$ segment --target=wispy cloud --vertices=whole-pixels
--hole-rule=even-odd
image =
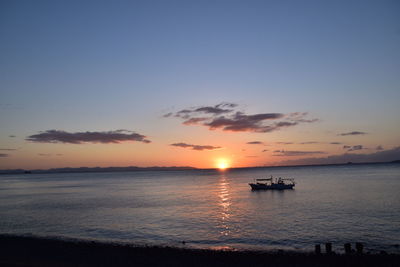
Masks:
[[[214,106],[202,106],[183,109],[174,113],[167,113],[162,117],[174,117],[182,119],[184,125],[199,125],[207,127],[211,130],[219,129],[223,131],[240,132],[254,132],[265,133],[279,130],[284,128],[296,126],[301,123],[310,123],[318,121],[318,119],[307,119],[306,116],[309,115],[305,112],[296,112],[287,114],[279,113],[267,113],[247,114],[237,109],[238,104],[224,102]]]
[[[341,133],[337,135],[342,136],[357,135],[364,135],[368,134],[365,132],[357,131],[353,131],[351,132]]]
[[[348,150],[349,151],[355,151],[364,149],[363,146],[364,145],[354,145],[356,146],[351,146],[353,147]]]
[[[363,149],[363,145],[355,145],[353,146],[345,145],[344,144],[343,149],[347,149],[347,151],[355,151],[365,149],[364,147]]]
[[[294,143],[292,142],[276,142],[276,144],[285,145],[289,145]]]
[[[0,157],[8,157],[10,155],[8,154],[0,153]]]
[[[299,144],[301,145],[314,144],[320,144],[320,142],[314,141],[306,141],[304,142],[275,142],[276,144],[283,145]]]
[[[173,115],[174,114],[175,117],[183,118],[184,119],[188,119],[194,115],[201,114],[201,113],[205,114],[218,115],[226,113],[230,113],[234,111],[234,109],[237,105],[238,104],[224,102],[213,106],[206,106],[194,107],[181,110],[175,113],[169,113],[165,114],[164,117],[169,117]]]
[[[326,154],[326,152],[320,151],[293,151],[279,150],[275,150],[274,153],[277,153],[273,155],[276,156],[302,156],[309,155],[322,154]]]
[[[10,138],[15,138],[17,136],[15,135],[9,135]]]
[[[247,115],[241,112],[237,112],[229,117],[222,116],[214,118],[210,121],[203,124],[204,126],[208,126],[210,130],[221,129],[224,131],[243,132],[271,132],[282,128],[287,127],[293,126],[299,124],[296,122],[287,122],[285,121],[275,122],[269,125],[262,124],[263,122],[283,118],[285,114],[273,113],[263,113],[259,114]]]
[[[262,152],[266,152],[270,150],[265,149],[263,150],[262,151]]]
[[[384,150],[383,146],[379,145],[376,147],[376,151],[377,150],[379,151]]]
[[[193,150],[201,151],[206,150],[216,150],[221,148],[223,147],[208,145],[197,145],[189,144],[181,142],[182,143],[174,143],[169,145],[183,148],[189,148]]]
[[[199,117],[197,118],[191,118],[187,120],[186,120],[182,123],[185,125],[195,125],[200,123],[201,122],[208,120],[208,118]]]
[[[39,156],[49,157],[53,155],[52,154],[40,153],[38,153],[38,157]]]
[[[18,149],[4,148],[0,148],[0,151],[14,151]]]
[[[264,143],[260,141],[249,141],[251,142],[247,142],[246,144],[257,145],[263,145]]]
[[[73,144],[94,143],[119,143],[127,141],[134,141],[146,143],[152,142],[146,138],[146,136],[136,133],[132,131],[124,130],[120,130],[101,132],[80,132],[70,133],[65,131],[57,130],[48,130],[34,135],[28,136],[26,139],[27,141],[43,143],[69,143]]]
[[[339,142],[331,142],[329,144],[336,145],[340,145],[343,143]]]
[[[46,157],[58,156],[62,156],[64,154],[58,154],[44,153],[39,153],[36,155]]]
[[[162,116],[165,118],[167,118],[173,115],[173,113],[171,112],[167,113]]]

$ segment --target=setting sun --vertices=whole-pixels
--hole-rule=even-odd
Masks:
[[[225,169],[229,168],[229,164],[227,160],[225,159],[219,159],[217,163],[217,168],[221,170],[225,170]]]

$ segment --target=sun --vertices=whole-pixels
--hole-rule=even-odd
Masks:
[[[225,159],[219,159],[217,162],[217,168],[221,170],[225,170],[225,169],[229,168],[229,164],[227,160]]]

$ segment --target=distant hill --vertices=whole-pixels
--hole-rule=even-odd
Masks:
[[[151,167],[144,167],[130,166],[128,167],[82,167],[74,168],[70,167],[60,168],[44,169],[30,170],[18,169],[0,170],[0,175],[5,174],[29,174],[58,173],[79,173],[102,172],[121,172],[144,171],[173,171],[196,170],[212,170],[216,168],[201,169],[193,167],[187,166],[181,166],[161,167],[157,166]],[[266,168],[271,168],[294,167],[307,167],[330,166],[353,165],[377,164],[400,163],[400,160],[393,160],[395,161],[383,162],[359,162],[355,163],[351,162],[347,162],[327,164],[307,164],[267,166],[236,167],[229,169],[243,169]]]
[[[352,164],[361,163],[371,163],[384,162],[391,163],[389,162],[398,163],[400,156],[400,146],[390,149],[369,153],[352,153],[348,152],[343,154],[337,155],[333,155],[325,157],[313,158],[303,158],[283,161],[278,164],[288,166],[291,165],[320,165],[337,164],[341,164],[351,162]]]
[[[166,167],[161,167],[157,166],[151,167],[144,167],[130,166],[128,167],[88,167],[70,168],[72,167],[60,168],[44,169],[32,170],[17,169],[7,170],[0,170],[0,174],[22,174],[27,173],[25,174],[32,173],[74,173],[95,172],[119,172],[142,171],[169,171],[188,170],[192,170],[197,168],[187,166],[177,167],[178,166]]]

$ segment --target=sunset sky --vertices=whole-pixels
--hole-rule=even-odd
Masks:
[[[218,167],[221,162],[233,167],[334,162],[395,160],[400,158],[400,1],[221,1],[0,1],[0,169],[24,168],[28,169],[89,166],[190,166],[202,168]]]

